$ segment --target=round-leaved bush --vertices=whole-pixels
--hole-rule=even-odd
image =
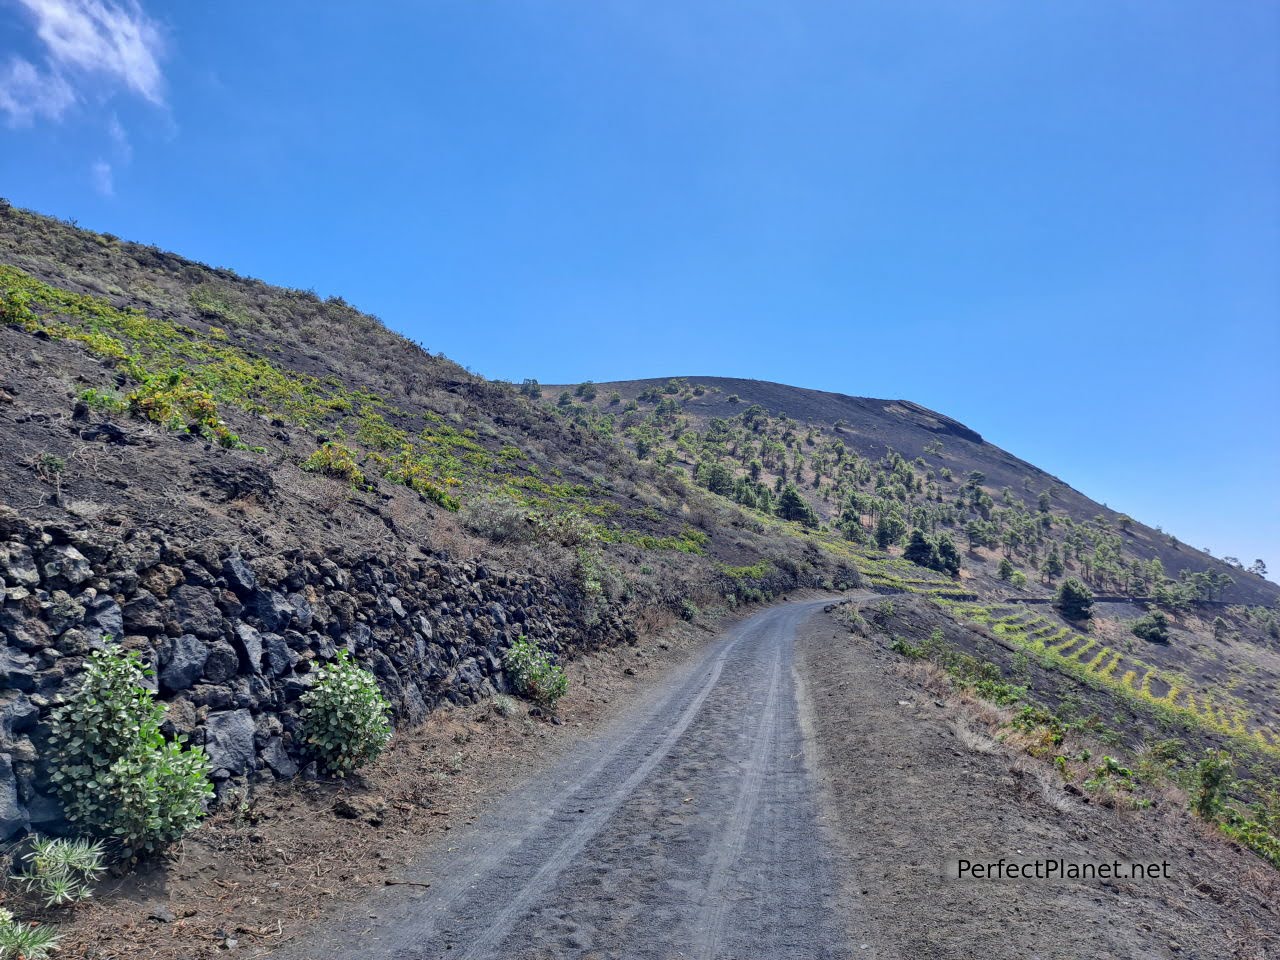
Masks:
[[[381,693],[373,674],[353,661],[345,649],[337,659],[321,668],[318,680],[302,697],[304,739],[311,753],[327,773],[342,777],[380,755],[390,739],[391,729],[389,721],[390,705]]]
[[[517,691],[528,698],[545,707],[552,708],[567,691],[568,679],[563,669],[552,662],[549,655],[534,642],[522,636],[509,648],[504,657],[504,667]]]
[[[92,652],[78,688],[50,717],[51,778],[64,805],[65,816],[79,832],[118,841],[126,858],[154,852],[181,837],[204,816],[207,800],[213,795],[208,762],[202,750],[166,739],[161,731],[165,708],[143,684],[150,672],[136,651],[108,650]]]

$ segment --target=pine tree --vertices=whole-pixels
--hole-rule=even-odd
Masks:
[[[953,540],[947,534],[942,534],[937,540],[937,549],[939,560],[939,569],[955,577],[959,575],[961,567],[961,560],[959,552]]]
[[[917,528],[913,532],[903,555],[904,559],[921,566],[936,569],[939,564],[939,558],[936,546],[924,533],[921,529]]]
[[[1041,571],[1048,583],[1052,583],[1054,579],[1062,575],[1064,571],[1064,567],[1057,548],[1055,544],[1041,566]]]
[[[798,522],[806,526],[817,526],[817,518],[812,509],[797,490],[794,484],[788,483],[782,490],[778,500],[776,511],[778,516],[786,520]]]
[[[1075,621],[1088,619],[1092,616],[1093,594],[1086,585],[1076,578],[1072,577],[1064,581],[1057,593],[1054,603],[1055,608],[1061,613],[1064,618]]]

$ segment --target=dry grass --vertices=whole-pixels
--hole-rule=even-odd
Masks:
[[[963,716],[954,717],[951,723],[951,728],[958,741],[970,751],[987,754],[997,752],[1000,748],[999,743],[982,733],[974,730]]]
[[[1068,814],[1078,806],[1063,790],[1062,786],[1054,772],[1045,764],[1025,754],[1016,756],[1010,768],[1024,779],[1024,785],[1029,785],[1028,794],[1060,814]]]

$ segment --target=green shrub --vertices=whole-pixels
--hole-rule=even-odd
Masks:
[[[48,925],[24,924],[17,922],[11,912],[0,906],[0,960],[46,960],[57,947],[59,936],[54,928]]]
[[[380,755],[390,739],[391,729],[389,721],[390,705],[381,693],[373,674],[353,661],[347,651],[342,650],[337,660],[321,668],[318,681],[302,696],[304,737],[309,748],[326,772],[342,777]]]
[[[923,646],[914,644],[902,637],[897,637],[890,643],[890,649],[912,660],[920,660],[926,658],[927,652]]]
[[[1066,724],[1057,716],[1045,708],[1035,705],[1024,705],[1010,722],[1014,728],[1027,731],[1042,729],[1046,731],[1049,741],[1055,746],[1060,745],[1064,742],[1067,729]]]
[[[1104,755],[1102,764],[1096,768],[1092,776],[1084,781],[1083,787],[1090,792],[1104,794],[1114,799],[1133,791],[1133,773],[1131,769],[1122,765],[1112,756]]]
[[[1135,621],[1131,628],[1132,633],[1139,638],[1152,642],[1161,643],[1167,643],[1169,638],[1168,618],[1162,611],[1156,610]]]
[[[589,545],[599,540],[599,532],[595,524],[578,512],[570,511],[540,515],[535,518],[536,531],[538,536],[555,542],[567,547]]]
[[[368,485],[367,480],[360,468],[355,453],[349,448],[337,442],[326,442],[302,463],[302,470],[320,474],[345,481],[353,488],[364,488]]]
[[[1206,820],[1214,820],[1223,808],[1223,795],[1229,787],[1233,777],[1234,764],[1230,755],[1222,750],[1208,751],[1205,757],[1198,762],[1193,770],[1193,787],[1191,805],[1195,813]]]
[[[1010,706],[1024,698],[1027,692],[1025,687],[1008,683],[1002,680],[984,679],[978,679],[973,682],[973,688],[980,697],[999,706]]]
[[[1252,849],[1275,867],[1280,868],[1280,788],[1262,789],[1260,799],[1245,809],[1233,808],[1226,811],[1220,824],[1223,831],[1233,838]]]
[[[1065,619],[1073,621],[1087,620],[1092,617],[1093,594],[1086,585],[1076,578],[1072,577],[1063,582],[1056,595],[1053,605]]]
[[[26,861],[25,873],[13,877],[19,887],[42,898],[48,907],[64,905],[89,898],[92,893],[92,886],[101,876],[104,870],[103,861],[104,848],[100,842],[46,838],[38,838],[33,843],[32,850],[22,858]]]
[[[563,669],[552,663],[549,655],[534,642],[522,636],[509,648],[504,657],[504,667],[517,692],[538,704],[553,709],[559,700],[567,691],[568,679]]]
[[[132,413],[173,430],[184,430],[204,437],[228,448],[243,449],[245,444],[220,419],[217,404],[209,391],[192,386],[181,371],[174,370],[149,377],[127,397],[127,407]]]
[[[113,391],[94,388],[88,388],[80,394],[80,400],[91,408],[102,412],[117,413],[125,413],[129,408],[129,403],[122,397]]]
[[[149,674],[137,652],[114,649],[91,654],[78,690],[50,718],[51,778],[63,802],[67,819],[81,832],[118,841],[127,857],[155,851],[182,836],[204,816],[204,804],[214,793],[208,779],[208,761],[200,748],[185,749],[181,742],[166,740],[160,729],[165,709],[142,683]]]
[[[598,551],[585,548],[578,548],[573,571],[582,602],[582,620],[589,627],[594,626],[598,623],[607,607],[608,593],[606,585],[611,573]]]

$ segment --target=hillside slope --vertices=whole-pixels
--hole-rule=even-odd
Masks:
[[[667,471],[638,463],[620,444],[565,422],[507,385],[488,382],[407,340],[341,301],[276,287],[24,211],[0,207],[0,551],[5,592],[0,614],[0,838],[58,821],[40,751],[48,709],[74,683],[84,656],[111,638],[156,666],[173,731],[207,747],[221,794],[258,780],[292,776],[307,760],[299,738],[298,703],[321,664],[345,646],[374,671],[402,720],[415,721],[443,702],[472,702],[506,687],[501,657],[524,634],[558,656],[622,641],[704,606],[759,600],[796,586],[851,582],[856,572],[785,530],[742,526],[741,513]]]
[[[677,393],[681,415],[704,429],[714,418],[735,419],[756,404],[773,417],[790,419],[799,433],[815,431],[820,439],[806,446],[817,449],[824,440],[836,439],[868,460],[878,460],[893,450],[910,462],[922,458],[935,470],[949,469],[957,482],[972,471],[983,473],[982,487],[996,495],[1005,487],[1033,510],[1041,490],[1050,492],[1052,510],[1083,524],[1101,516],[1118,529],[1124,514],[1095,501],[1058,478],[984,440],[978,432],[945,415],[906,400],[888,400],[852,396],[763,381],[711,376],[680,377],[596,383],[595,405],[603,411],[619,408],[609,400],[616,391],[623,403],[656,394],[663,395],[672,382],[684,385]],[[1233,578],[1222,599],[1238,603],[1271,605],[1280,600],[1280,586],[1178,541],[1174,533],[1154,529],[1134,520],[1123,529],[1126,553],[1144,560],[1159,559],[1167,573],[1176,578],[1184,571],[1206,571]],[[838,511],[839,503],[809,496],[819,513],[829,518]],[[577,385],[543,387],[544,396],[552,399]]]

